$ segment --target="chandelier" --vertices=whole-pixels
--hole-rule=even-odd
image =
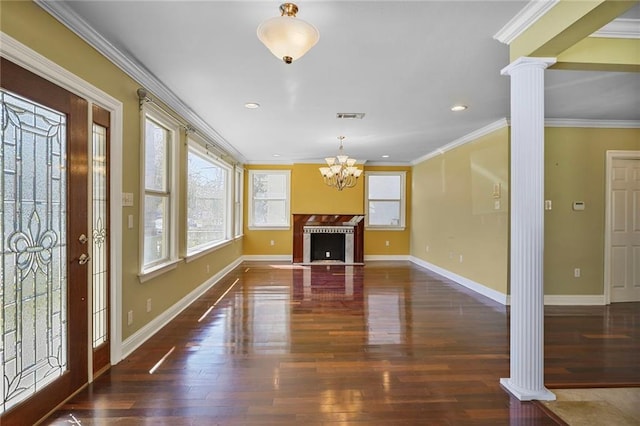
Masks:
[[[334,187],[340,191],[345,188],[350,188],[355,186],[358,178],[361,174],[362,170],[357,168],[355,164],[357,160],[350,158],[346,155],[343,154],[343,144],[344,136],[337,137],[340,141],[339,152],[337,156],[325,158],[328,167],[320,167],[319,170],[323,178],[326,185]]]
[[[281,16],[268,19],[257,28],[257,35],[260,41],[277,57],[289,64],[303,56],[312,47],[316,44],[319,39],[319,32],[314,26],[302,20],[295,18],[299,8],[294,3],[285,3],[280,5]]]

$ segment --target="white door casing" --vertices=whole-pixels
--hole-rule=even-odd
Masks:
[[[623,302],[640,301],[640,151],[609,151],[607,155],[607,190],[605,252],[605,291],[608,302]]]

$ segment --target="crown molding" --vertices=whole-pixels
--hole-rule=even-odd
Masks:
[[[558,3],[560,0],[533,0],[526,4],[526,6],[519,12],[492,37],[502,43],[509,45],[513,41],[532,25]]]
[[[431,158],[435,157],[455,148],[476,140],[481,137],[489,134],[505,127],[509,126],[509,122],[505,117],[499,120],[470,133],[447,144],[430,153],[427,154],[412,161],[410,164],[415,165]]]
[[[631,19],[619,18],[614,20],[588,37],[607,38],[640,39],[640,20],[636,19]]]
[[[115,65],[172,109],[202,134],[210,142],[227,152],[236,160],[242,163],[246,162],[246,158],[223,137],[147,69],[138,61],[126,55],[91,27],[66,4],[60,1],[34,0],[36,4],[77,35],[109,60]]]
[[[546,118],[544,123],[545,127],[563,127],[586,128],[640,128],[640,121],[636,120],[601,120],[579,119]]]

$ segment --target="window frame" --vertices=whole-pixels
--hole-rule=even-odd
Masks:
[[[178,207],[179,195],[177,174],[178,170],[178,154],[180,131],[180,124],[176,119],[152,104],[146,102],[141,109],[141,132],[140,185],[141,191],[139,215],[141,224],[139,232],[140,249],[139,254],[139,280],[144,282],[167,271],[175,268],[180,260],[178,256]],[[159,260],[145,264],[144,256],[145,252],[145,200],[147,195],[165,196],[169,205],[167,209],[169,217],[165,226],[167,234],[167,256]],[[166,192],[146,188],[146,140],[147,134],[146,130],[147,120],[151,120],[165,129],[169,134],[166,152],[167,182]]]
[[[232,200],[232,166],[214,155],[206,148],[207,144],[204,139],[195,134],[189,134],[187,137],[187,146],[185,171],[187,194],[185,198],[185,204],[186,212],[184,221],[186,260],[187,262],[202,255],[210,252],[230,242],[232,238],[233,205]],[[224,202],[224,237],[219,240],[212,241],[190,248],[188,238],[189,203],[188,196],[190,175],[189,177],[188,158],[191,153],[198,156],[212,165],[220,168],[225,171]]]
[[[405,230],[406,226],[406,201],[407,197],[406,188],[406,171],[367,171],[365,174],[365,228],[370,230],[401,231]],[[380,225],[370,224],[369,220],[371,215],[369,214],[371,201],[395,201],[399,202],[400,208],[400,221],[398,225]],[[369,178],[373,176],[400,176],[400,199],[375,199],[369,197]]]
[[[233,233],[234,238],[241,238],[244,234],[244,222],[243,224],[244,216],[243,209],[244,205],[243,201],[244,193],[244,168],[236,165],[234,169],[234,184],[233,223],[234,232]]]
[[[249,224],[248,228],[251,230],[279,230],[290,229],[291,225],[291,170],[249,170],[248,203]],[[258,174],[283,175],[286,177],[285,202],[285,220],[286,224],[280,225],[274,224],[256,225],[253,211],[254,195],[254,177]]]

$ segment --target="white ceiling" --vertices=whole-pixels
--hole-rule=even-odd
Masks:
[[[448,1],[299,1],[298,17],[315,25],[320,31],[320,42],[299,60],[288,66],[273,56],[256,37],[256,27],[263,21],[279,14],[277,1],[72,1],[65,4],[116,48],[146,68],[243,156],[248,163],[312,162],[336,153],[339,135],[345,135],[345,151],[353,157],[372,162],[407,163],[484,126],[509,116],[509,79],[499,73],[508,63],[508,47],[492,38],[525,5],[525,1]],[[640,120],[640,74],[563,71],[549,70],[546,74],[546,116],[550,118],[606,120]],[[337,112],[366,112],[364,120],[336,120]],[[451,113],[450,106],[459,103],[469,105],[467,112]],[[244,108],[246,102],[258,102],[262,108],[251,110]]]

